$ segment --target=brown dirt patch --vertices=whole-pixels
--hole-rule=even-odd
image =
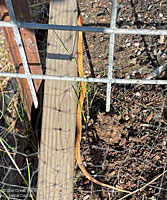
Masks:
[[[89,108],[88,114],[90,118],[88,124],[83,124],[83,135],[81,143],[82,149],[83,163],[92,176],[101,181],[126,190],[134,191],[150,181],[166,170],[166,164],[167,154],[166,147],[167,143],[166,128],[167,121],[166,114],[167,109],[166,94],[166,86],[137,85],[112,85],[111,104],[111,112],[105,113],[106,88],[106,84],[98,84],[87,84]],[[167,60],[166,53],[166,37],[152,36],[126,35],[116,35],[116,41],[114,59],[114,76],[120,78],[130,77],[133,78],[144,78],[152,71]],[[147,1],[131,0],[124,0],[118,7],[117,27],[124,28],[137,28],[166,29],[167,25],[167,6],[166,1],[162,0]],[[85,75],[88,77],[107,77],[109,39],[109,35],[97,33],[84,33],[84,61]],[[78,0],[80,12],[83,18],[84,25],[89,26],[97,26],[110,27],[111,5],[111,1],[107,0],[100,1]],[[120,199],[124,194],[106,189],[92,183],[85,178],[77,167],[76,171],[74,199]],[[166,189],[167,177],[164,175],[148,187],[128,198],[137,200],[148,199],[167,199],[167,193]],[[166,79],[166,71],[164,71],[158,79]],[[85,102],[85,110],[87,110],[87,106]],[[137,71],[137,73],[132,72]]]

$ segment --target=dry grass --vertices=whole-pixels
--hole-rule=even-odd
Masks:
[[[11,72],[12,66],[9,58],[8,53],[5,47],[5,43],[4,41],[5,39],[2,34],[2,30],[0,33],[0,72]],[[8,82],[11,79],[9,78],[0,77],[0,86],[1,94],[5,87],[6,89]]]

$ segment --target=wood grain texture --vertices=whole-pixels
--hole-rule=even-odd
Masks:
[[[37,200],[46,200],[73,199],[73,183],[74,161],[75,136],[76,126],[76,117],[77,99],[72,87],[76,88],[76,83],[64,81],[56,81],[46,80],[44,90],[44,103],[43,108],[42,131],[40,150],[39,170],[38,177],[38,183]],[[68,31],[54,31],[50,30],[48,36],[47,60],[46,65],[46,75],[71,76],[77,76],[77,67],[72,60],[72,58],[76,58],[77,38],[77,33]],[[77,25],[77,6],[75,0],[52,0],[50,4],[49,24],[70,25]]]

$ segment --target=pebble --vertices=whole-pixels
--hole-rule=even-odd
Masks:
[[[138,51],[137,54],[137,56],[141,55],[141,51]]]
[[[127,47],[131,46],[131,43],[127,43],[126,45]]]
[[[141,96],[140,92],[136,92],[135,94],[138,98],[139,97]]]
[[[152,196],[151,199],[152,200],[157,200],[156,197]]]
[[[152,7],[152,5],[149,5],[148,9],[149,11]]]
[[[165,146],[166,144],[166,142],[164,140],[162,143],[162,146]]]
[[[99,40],[100,40],[101,43],[103,40],[104,40],[102,35]]]
[[[135,48],[136,47],[139,47],[140,43],[136,42],[138,43],[134,43]]]
[[[124,117],[124,118],[127,122],[129,120],[129,116],[126,114]]]
[[[133,59],[129,62],[131,63],[135,65],[136,65],[137,62],[136,58]]]
[[[161,35],[159,40],[157,41],[161,44],[165,43],[164,42],[165,36],[163,35]]]
[[[159,13],[159,17],[163,17],[163,14],[161,13]]]

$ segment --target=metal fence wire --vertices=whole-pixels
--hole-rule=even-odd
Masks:
[[[72,26],[49,24],[25,23],[17,22],[14,13],[11,0],[5,0],[8,9],[10,14],[11,20],[10,22],[0,22],[0,27],[12,27],[14,32],[15,38],[21,57],[25,71],[25,74],[7,73],[0,72],[0,76],[8,77],[27,78],[27,79],[32,96],[34,103],[35,107],[38,108],[38,101],[36,96],[34,87],[32,83],[32,79],[41,79],[69,81],[75,81],[79,82],[80,81],[100,83],[107,83],[106,102],[106,111],[109,112],[110,110],[110,102],[111,88],[111,84],[115,83],[118,84],[120,83],[125,84],[167,84],[167,80],[149,80],[157,76],[166,68],[166,64],[164,63],[152,72],[147,78],[143,79],[121,79],[113,78],[112,74],[113,70],[113,61],[114,53],[115,39],[115,34],[119,34],[150,35],[167,35],[167,31],[165,30],[138,29],[126,29],[116,28],[115,23],[116,25],[117,9],[117,0],[113,0],[112,13],[111,17],[110,28],[105,28],[77,26]],[[108,78],[91,78],[69,77],[51,76],[34,74],[30,74],[26,58],[24,49],[18,29],[19,28],[35,29],[52,30],[60,30],[73,31],[92,32],[96,32],[110,34],[109,52]]]

